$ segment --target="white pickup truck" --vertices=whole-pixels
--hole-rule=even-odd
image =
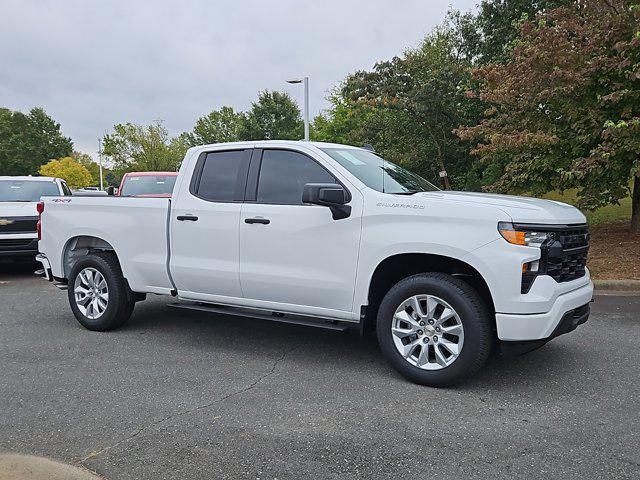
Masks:
[[[33,262],[38,251],[37,228],[38,213],[37,205],[42,196],[58,196],[71,195],[71,191],[64,180],[58,178],[25,176],[0,176],[0,263],[20,261]]]
[[[383,354],[398,371],[412,381],[433,386],[451,385],[478,371],[495,345],[505,353],[518,353],[533,349],[587,321],[593,287],[586,264],[589,236],[585,218],[575,207],[553,201],[497,195],[441,191],[420,177],[366,149],[336,144],[289,141],[259,141],[194,147],[184,157],[172,198],[46,198],[41,206],[39,256],[46,278],[67,286],[71,309],[80,323],[90,330],[110,330],[128,320],[136,303],[149,293],[176,296],[174,306],[341,329],[346,327],[375,328]]]

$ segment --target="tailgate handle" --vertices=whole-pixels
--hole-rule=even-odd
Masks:
[[[265,218],[260,217],[257,217],[253,218],[247,218],[243,221],[248,224],[262,224],[266,225],[270,223],[270,220]]]
[[[180,221],[197,221],[198,219],[198,217],[193,215],[179,215],[181,216],[177,216],[177,220]]]

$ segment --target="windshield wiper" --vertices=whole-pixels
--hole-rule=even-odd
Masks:
[[[421,193],[423,191],[415,190],[411,190],[409,191],[399,192],[395,192],[392,194],[399,195],[412,195],[417,193]]]

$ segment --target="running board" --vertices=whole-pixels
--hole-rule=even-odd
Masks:
[[[167,304],[168,307],[206,312],[211,313],[249,318],[276,322],[288,324],[292,324],[343,332],[348,330],[348,326],[327,320],[304,316],[277,312],[266,313],[261,310],[246,309],[234,307],[193,302],[180,301]]]

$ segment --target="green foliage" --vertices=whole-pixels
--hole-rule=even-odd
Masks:
[[[44,176],[60,178],[64,179],[70,188],[82,188],[91,185],[92,181],[92,177],[87,168],[75,160],[71,157],[66,157],[56,160],[52,160],[39,168],[39,173]]]
[[[105,135],[103,139],[103,153],[111,158],[112,169],[116,176],[121,177],[126,171],[175,171],[179,166],[189,146],[188,142],[184,135],[170,139],[169,134],[162,121],[158,120],[147,126],[142,126],[129,123],[115,125],[112,133]]]
[[[240,112],[235,112],[233,108],[228,106],[224,106],[219,110],[214,110],[207,115],[198,119],[191,133],[186,134],[185,139],[191,146],[218,143],[239,141],[241,131],[245,117],[244,113]]]
[[[640,12],[632,10],[627,0],[612,0],[608,2],[585,1],[543,12],[535,20],[522,22],[520,37],[507,63],[491,63],[475,72],[480,82],[479,97],[490,105],[483,120],[474,126],[459,129],[461,138],[479,142],[473,151],[486,163],[501,168],[501,177],[490,186],[497,191],[531,192],[538,195],[548,191],[577,188],[581,207],[593,209],[617,202],[629,195],[630,179],[637,177],[635,194],[640,199],[640,80],[640,39],[637,34],[640,28]],[[640,204],[633,210],[632,225],[640,230]]]
[[[479,6],[479,13],[475,20],[476,28],[469,31],[465,37],[465,43],[472,51],[480,63],[484,64],[492,62],[503,62],[508,60],[510,52],[518,41],[522,22],[534,19],[538,13],[560,7],[575,4],[575,0],[483,0]]]
[[[91,186],[100,186],[100,168],[98,163],[93,161],[92,157],[88,154],[76,151],[73,151],[71,157],[77,162],[84,166],[88,170],[91,175],[92,179]],[[104,164],[102,169],[103,177],[103,184],[106,177],[111,171]]]
[[[40,108],[34,108],[27,114],[0,107],[0,175],[22,175],[37,174],[39,167],[51,159],[71,155],[73,145],[71,139],[63,136],[60,131],[60,126]]]
[[[473,160],[468,152],[469,146],[452,132],[461,123],[477,121],[482,111],[481,101],[467,96],[471,80],[471,61],[461,52],[462,40],[456,26],[468,22],[468,17],[457,16],[425,38],[421,46],[389,61],[377,63],[372,71],[360,71],[350,75],[331,99],[334,108],[314,121],[314,130],[322,140],[357,144],[370,143],[383,155],[399,162],[427,178],[439,182],[438,172],[446,169],[456,185],[463,186]]]
[[[257,102],[252,103],[252,107],[244,116],[239,134],[241,140],[275,140],[280,139],[287,140],[298,139],[303,136],[303,123],[299,109],[297,105],[288,94],[275,91],[264,91],[259,94]]]

